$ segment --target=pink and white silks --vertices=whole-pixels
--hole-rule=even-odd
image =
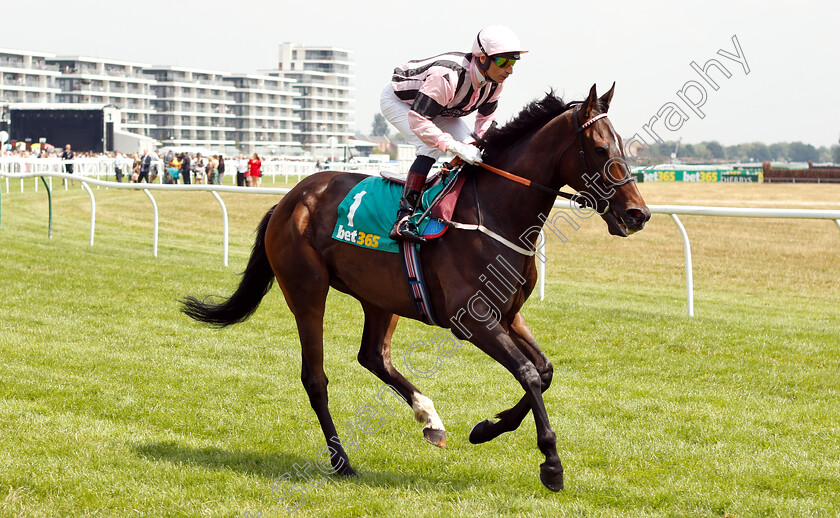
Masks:
[[[487,81],[478,68],[471,54],[452,52],[421,60],[411,61],[395,69],[391,82],[383,89],[380,101],[381,110],[386,119],[397,128],[409,143],[416,146],[418,155],[440,158],[455,141],[466,142],[471,141],[470,131],[461,118],[477,110],[473,133],[480,138],[495,120],[495,111],[502,88],[501,84]],[[418,98],[423,98],[426,107],[432,104],[432,117],[427,113],[419,113],[411,108]]]

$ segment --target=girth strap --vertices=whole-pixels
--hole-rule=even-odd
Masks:
[[[409,295],[422,322],[428,325],[441,326],[435,318],[431,302],[425,288],[422,273],[422,268],[417,248],[414,244],[404,241],[400,241],[399,245],[403,261],[404,271],[406,275],[409,291]]]

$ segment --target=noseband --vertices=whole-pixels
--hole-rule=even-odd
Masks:
[[[595,198],[594,203],[588,196],[582,196],[578,193],[570,193],[557,189],[553,189],[494,167],[479,161],[478,165],[485,169],[508,179],[529,187],[533,187],[551,194],[574,201],[584,207],[591,208],[603,216],[609,209],[609,198],[596,197],[591,193],[586,193]],[[578,113],[580,102],[574,106],[572,117],[575,129],[575,134],[563,148],[558,158],[559,162],[565,153],[574,142],[576,137],[579,144],[579,153],[584,162],[587,172],[596,171],[595,179],[600,176],[586,151],[582,133],[597,121],[607,117],[606,113],[599,114],[589,119],[582,124],[578,124]],[[635,181],[632,175],[628,174],[619,181],[610,182],[610,186],[617,187]],[[605,193],[609,189],[604,189]]]

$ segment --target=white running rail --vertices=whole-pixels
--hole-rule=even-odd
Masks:
[[[228,266],[229,229],[227,208],[219,193],[224,192],[283,195],[289,193],[290,188],[244,187],[217,185],[147,184],[110,182],[84,176],[59,172],[39,172],[17,173],[0,171],[0,177],[6,177],[6,192],[9,192],[9,178],[20,179],[22,191],[24,178],[55,177],[80,181],[89,194],[91,201],[90,245],[94,244],[95,214],[96,207],[94,193],[87,184],[117,189],[142,190],[150,198],[154,213],[153,238],[153,255],[157,257],[158,243],[158,211],[156,202],[150,191],[159,190],[200,191],[211,192],[221,206],[223,221],[223,265]],[[832,220],[840,230],[840,210],[745,208],[705,206],[665,205],[647,205],[652,214],[668,214],[677,226],[683,241],[684,257],[686,268],[686,290],[687,310],[690,317],[694,316],[693,270],[690,241],[686,230],[678,215],[689,215],[731,217]],[[545,283],[545,231],[538,240],[539,250],[537,256],[540,261],[539,268],[539,296],[541,301],[544,297]],[[569,210],[573,208],[572,201],[562,200],[554,203],[555,208]],[[575,211],[581,211],[580,207],[574,206]]]

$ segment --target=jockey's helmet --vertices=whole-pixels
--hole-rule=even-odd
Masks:
[[[485,55],[489,57],[501,55],[515,59],[519,59],[519,55],[528,51],[523,49],[519,39],[513,31],[506,26],[498,25],[490,25],[479,31],[472,45],[472,54],[475,56]]]

